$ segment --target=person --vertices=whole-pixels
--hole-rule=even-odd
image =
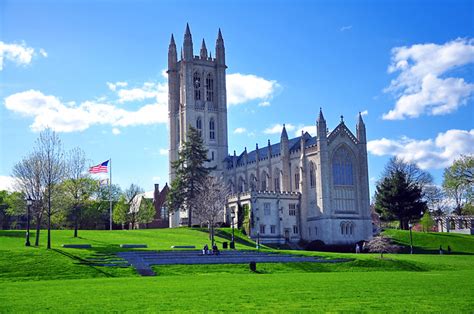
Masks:
[[[219,255],[219,251],[217,246],[215,243],[212,248],[213,248],[213,254],[215,255]]]
[[[355,250],[356,254],[360,253],[360,247],[358,243],[357,243],[355,247]]]
[[[439,250],[439,254],[442,255],[443,254],[443,250],[441,245],[440,244]]]
[[[451,249],[449,245],[448,244],[447,250],[449,255],[451,253]]]
[[[208,251],[209,249],[207,244],[205,244],[205,246],[203,248],[202,253],[203,255],[207,255],[208,253]]]

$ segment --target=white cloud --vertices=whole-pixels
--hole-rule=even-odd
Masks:
[[[45,95],[41,91],[29,90],[11,95],[5,98],[5,107],[10,110],[28,117],[33,117],[33,122],[29,127],[34,131],[40,131],[49,126],[58,132],[67,132],[82,131],[93,125],[110,125],[116,127],[121,127],[137,125],[144,125],[160,123],[167,123],[167,103],[156,103],[145,105],[135,111],[129,111],[119,108],[114,105],[105,103],[100,103],[93,101],[86,101],[78,105],[74,103],[70,103],[66,106],[57,96]]]
[[[30,64],[35,54],[35,50],[33,48],[29,47],[24,43],[18,44],[8,44],[0,40],[0,70],[2,72],[5,60],[15,63],[17,65],[26,65]],[[44,49],[40,49],[40,55],[46,58],[47,54]]]
[[[267,107],[271,105],[272,104],[268,101],[262,101],[264,102],[260,102],[258,105],[258,106],[263,107]]]
[[[474,154],[474,129],[469,130],[462,130],[452,129],[443,133],[439,133],[435,139],[417,140],[404,137],[398,140],[393,140],[384,138],[377,140],[369,141],[367,144],[368,151],[375,155],[382,156],[387,155],[396,156],[410,162],[416,162],[421,169],[429,169],[444,168],[448,166],[462,154]]]
[[[474,39],[458,39],[441,45],[433,44],[420,44],[409,47],[399,47],[392,49],[391,63],[388,69],[389,73],[399,72],[398,77],[391,81],[390,86],[384,91],[395,93],[397,100],[395,108],[383,115],[383,119],[392,120],[417,117],[423,114],[442,115],[455,111],[460,106],[465,104],[474,90],[474,84],[466,82],[463,78],[447,77],[450,71],[474,62]]]
[[[302,125],[299,125],[295,133],[295,136],[301,136],[302,130],[304,133],[308,132],[311,136],[316,136],[316,125],[310,125],[306,126]]]
[[[240,104],[254,100],[262,100],[261,105],[268,101],[272,97],[279,85],[275,80],[267,80],[252,74],[245,74],[235,73],[226,75],[227,103],[230,106]],[[264,105],[269,106],[269,103]]]
[[[233,132],[235,134],[242,134],[246,132],[246,128],[240,127],[236,128]]]
[[[361,116],[365,116],[368,115],[368,110],[363,110],[365,111],[360,112]]]
[[[0,174],[0,190],[8,190],[6,191],[12,192],[16,190],[15,186],[16,186],[15,182],[16,182],[15,178],[10,176],[1,176]]]
[[[114,83],[108,82],[106,83],[108,87],[111,91],[116,91],[117,87],[125,87],[129,84],[127,82],[123,82],[119,81],[120,82],[116,82]]]
[[[266,134],[279,134],[282,132],[283,126],[284,125],[278,124],[274,124],[274,125],[270,127],[265,129],[263,132]],[[285,124],[285,129],[286,127],[287,132],[295,130],[296,127],[294,125],[290,124]]]
[[[169,152],[168,149],[161,148],[159,151],[159,154],[163,156],[167,156]]]
[[[40,48],[39,53],[41,56],[46,58],[47,56],[48,58],[48,55],[46,51],[42,48]]]
[[[353,26],[351,25],[346,25],[348,26],[344,26],[340,28],[340,31],[343,32],[351,30]]]
[[[121,133],[120,129],[116,128],[114,128],[113,127],[112,132],[114,135],[119,135]]]

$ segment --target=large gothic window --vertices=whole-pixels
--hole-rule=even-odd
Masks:
[[[214,89],[213,85],[213,79],[211,74],[208,74],[206,78],[206,101],[213,101],[213,97],[214,93],[213,94]]]
[[[214,118],[211,118],[209,122],[209,136],[210,140],[215,140],[215,123]]]
[[[314,188],[316,184],[315,173],[315,167],[313,162],[310,162],[310,187],[313,188]]]
[[[333,181],[334,185],[353,185],[353,165],[352,156],[351,152],[344,146],[339,148],[336,152],[333,157],[332,163],[333,177]]]
[[[199,136],[202,136],[202,121],[200,117],[198,117],[196,121],[196,129],[198,130]]]
[[[201,100],[201,78],[198,72],[195,72],[193,78],[194,92],[194,96],[195,100]]]
[[[261,189],[262,191],[266,191],[267,187],[267,178],[268,176],[266,172],[264,171],[261,176]]]

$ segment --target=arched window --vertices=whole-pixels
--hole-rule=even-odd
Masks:
[[[251,191],[255,191],[256,189],[256,178],[254,174],[252,173],[250,177],[250,189]]]
[[[213,101],[213,79],[211,74],[208,74],[206,78],[206,101]]]
[[[344,235],[345,233],[345,222],[341,222],[340,226],[341,230],[341,234]]]
[[[264,172],[266,171],[262,172],[261,179],[261,189],[262,191],[266,191],[267,189],[267,176],[268,176],[266,172]]]
[[[277,167],[274,171],[274,177],[273,175],[274,181],[274,191],[280,191],[280,171]]]
[[[243,177],[240,177],[239,179],[239,183],[238,188],[240,193],[241,193],[245,191],[245,181]]]
[[[310,162],[310,187],[313,188],[314,188],[316,184],[315,173],[315,167],[313,162]]]
[[[299,168],[297,166],[295,169],[295,176],[294,174],[295,180],[295,190],[299,190],[300,178]]]
[[[198,131],[199,136],[202,136],[202,121],[200,117],[198,117],[196,121],[196,127]]]
[[[349,234],[352,235],[354,230],[354,226],[352,222],[350,224],[349,230]]]
[[[210,140],[215,140],[215,123],[214,118],[211,118],[209,122],[209,136]]]
[[[352,154],[347,148],[343,146],[338,149],[335,153],[333,157],[332,163],[333,177],[333,181],[334,185],[353,185],[353,167]]]
[[[201,77],[198,72],[195,72],[193,76],[194,94],[195,101],[196,100],[201,100]]]

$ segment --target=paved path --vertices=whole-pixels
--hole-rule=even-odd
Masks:
[[[196,250],[187,250],[185,251],[136,251],[120,252],[116,254],[125,260],[136,269],[138,273],[144,276],[154,276],[155,274],[151,268],[151,265],[195,264],[243,264],[252,262],[261,263],[279,263],[302,262],[333,263],[348,261],[344,259],[324,259],[319,257],[305,256],[253,251],[241,251],[237,250],[227,251],[221,251],[219,255],[202,255],[202,251]]]

